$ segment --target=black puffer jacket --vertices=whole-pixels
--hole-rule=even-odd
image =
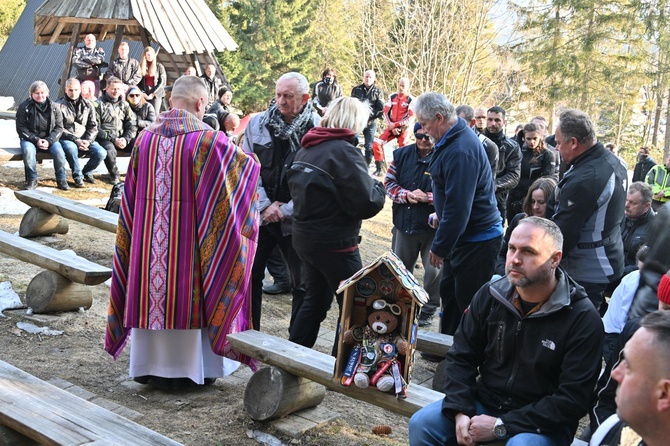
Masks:
[[[292,165],[287,173],[288,182],[293,202],[293,245],[297,248],[343,249],[355,246],[360,242],[360,230],[363,219],[371,218],[383,208],[386,195],[386,191],[382,183],[372,178],[369,174],[360,150],[350,143],[355,136],[351,130],[314,127],[302,139],[302,148],[297,152]]]
[[[154,108],[152,104],[148,103],[144,103],[137,106],[130,105],[131,109],[135,116],[134,124],[137,129],[137,133],[138,133],[145,128],[151,124],[156,120],[156,113]]]
[[[59,140],[63,131],[63,121],[62,114],[58,105],[49,98],[46,98],[45,102],[41,104],[37,104],[31,97],[20,104],[17,110],[16,119],[16,129],[20,139],[29,141],[36,145],[39,139],[44,139],[48,141],[50,145]]]
[[[476,415],[475,401],[479,401],[499,414],[511,436],[524,432],[548,434],[570,428],[574,433],[580,419],[590,407],[592,393],[601,365],[601,356],[604,332],[601,319],[583,289],[560,268],[556,272],[559,285],[539,310],[523,318],[512,302],[515,291],[505,277],[484,285],[474,297],[455,334],[453,346],[447,354],[445,397],[442,408],[444,414],[451,417],[461,412],[469,416]]]

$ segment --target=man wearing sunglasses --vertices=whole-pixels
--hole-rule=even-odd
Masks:
[[[506,276],[486,284],[475,295],[454,337],[453,347],[448,351],[445,366],[444,399],[429,405],[414,414],[409,423],[409,445],[443,445],[448,444],[471,445],[505,441],[507,446],[570,446],[579,422],[589,409],[592,392],[601,364],[600,356],[604,335],[599,315],[589,300],[585,291],[559,265],[562,258],[563,237],[558,226],[548,219],[532,216],[521,220],[511,235],[506,258]]]
[[[439,289],[439,270],[430,263],[430,249],[436,231],[428,223],[430,214],[434,212],[431,177],[427,170],[432,159],[434,143],[422,129],[420,123],[415,123],[414,128],[415,144],[408,145],[393,152],[393,159],[388,168],[384,182],[387,192],[393,203],[393,226],[392,248],[410,272],[413,272],[419,253],[425,269],[423,285],[429,296],[429,302],[422,307],[418,326],[428,326],[440,304]]]

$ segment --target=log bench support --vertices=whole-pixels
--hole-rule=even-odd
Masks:
[[[237,351],[266,363],[283,369],[284,373],[291,374],[320,384],[332,390],[408,417],[427,404],[440,400],[445,396],[441,393],[418,385],[410,385],[407,392],[409,396],[405,399],[398,399],[392,394],[380,392],[375,388],[346,387],[334,381],[335,358],[331,356],[274,336],[254,330],[249,330],[244,332],[229,334],[227,338]],[[285,398],[292,398],[287,395],[295,390],[290,386],[269,385],[264,397],[271,402]],[[247,401],[255,392],[245,392],[245,406],[263,404],[263,401]],[[283,409],[280,413],[284,416],[301,408],[308,407],[297,403],[290,411]],[[272,407],[256,409],[266,413],[273,413]],[[273,373],[265,372],[267,377],[258,379],[268,381]],[[278,394],[270,396],[271,391]],[[247,387],[252,385],[251,379]]]
[[[88,308],[92,305],[92,291],[84,285],[98,285],[111,277],[111,270],[81,257],[65,253],[4,231],[0,231],[0,251],[18,259],[39,266],[48,270],[41,273],[34,277],[28,286],[26,294],[26,303],[35,313],[45,312],[77,310],[81,307]]]
[[[14,192],[17,199],[33,208],[38,208],[48,213],[58,215],[67,219],[74,220],[109,232],[116,233],[118,222],[118,214],[101,209],[59,196],[37,190],[23,190]],[[23,219],[26,220],[28,213],[25,214]],[[20,225],[24,226],[24,220]]]

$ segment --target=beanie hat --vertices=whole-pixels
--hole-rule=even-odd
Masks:
[[[129,88],[127,92],[127,95],[134,94],[139,94],[141,93],[140,89],[136,86],[133,86]]]
[[[657,295],[659,300],[664,303],[670,305],[670,276],[668,275],[670,272],[669,270],[667,273],[663,275],[659,283],[658,288]]]
[[[413,132],[415,133],[420,129],[422,128],[421,124],[418,122],[416,122],[414,126],[414,128]]]

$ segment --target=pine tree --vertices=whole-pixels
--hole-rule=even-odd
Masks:
[[[220,60],[235,92],[236,102],[247,112],[260,111],[266,108],[274,93],[274,86],[278,77],[285,72],[296,71],[306,74],[312,72],[318,51],[310,40],[312,25],[317,4],[309,0],[235,0],[222,9],[222,21],[240,48],[235,52],[227,52],[220,55]]]

